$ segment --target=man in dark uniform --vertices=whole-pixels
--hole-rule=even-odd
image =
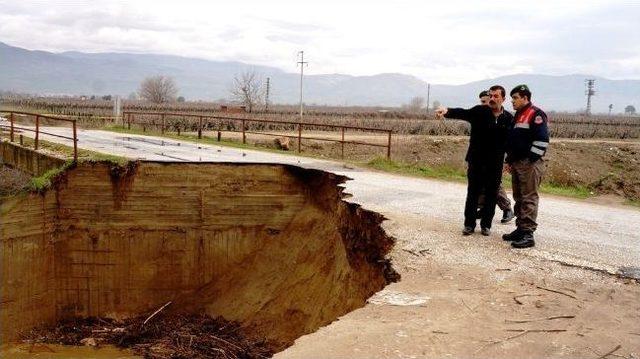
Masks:
[[[505,224],[511,221],[514,217],[514,213],[511,207],[511,203],[501,183],[498,190],[497,200],[497,204],[499,208],[503,211],[503,216],[501,220],[501,223]],[[489,105],[490,99],[490,91],[486,90],[480,92],[479,97],[480,103],[483,105]],[[478,205],[477,218],[481,218],[482,212],[482,208],[484,205],[485,198],[484,193],[479,196]]]
[[[527,85],[518,85],[510,93],[514,110],[516,110],[514,127],[509,131],[507,142],[507,153],[506,162],[507,169],[512,175],[513,195],[515,200],[516,230],[508,234],[503,235],[503,240],[512,241],[511,245],[515,248],[526,248],[535,246],[533,234],[537,227],[536,219],[537,217],[539,196],[538,191],[544,172],[544,162],[542,158],[546,153],[549,143],[548,123],[546,114],[540,109],[531,104],[531,93]]]
[[[497,194],[501,179],[507,132],[513,121],[512,115],[503,109],[502,104],[505,98],[505,89],[500,86],[491,86],[490,91],[491,98],[488,106],[479,105],[469,109],[440,107],[435,111],[438,118],[442,117],[465,120],[471,124],[470,143],[465,159],[468,163],[467,175],[468,179],[467,195],[465,205],[465,215],[463,235],[470,235],[475,231],[478,200],[481,193],[486,193],[485,202],[481,214],[481,233],[487,237],[490,233],[490,229],[495,211]]]

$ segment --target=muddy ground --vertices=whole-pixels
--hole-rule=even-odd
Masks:
[[[125,349],[130,349],[134,354],[153,359],[170,358],[216,358],[225,359],[230,358],[243,359],[271,357],[273,353],[266,341],[247,336],[241,329],[239,324],[227,321],[222,318],[214,318],[204,315],[187,315],[154,313],[121,321],[104,318],[91,318],[66,320],[51,326],[35,328],[23,338],[23,343],[40,344],[52,344],[97,347],[111,345]]]
[[[386,213],[389,218],[387,229],[398,241],[392,255],[393,262],[402,277],[401,281],[388,286],[370,300],[370,304],[343,317],[313,334],[298,339],[295,345],[275,358],[522,358],[604,358],[604,354],[615,351],[606,358],[640,358],[640,286],[636,281],[542,259],[530,255],[528,251],[514,251],[497,236],[483,237],[478,234],[470,237],[461,237],[457,223],[446,225],[417,216]]]

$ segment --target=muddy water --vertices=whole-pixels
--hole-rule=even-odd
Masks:
[[[142,358],[142,357],[133,355],[131,351],[121,349],[111,346],[101,346],[100,348],[56,345],[48,344],[5,344],[0,347],[0,358],[10,358],[14,359],[31,358],[49,358],[82,359],[86,358],[99,359],[103,358],[116,359],[125,359]]]

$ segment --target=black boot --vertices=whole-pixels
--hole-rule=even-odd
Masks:
[[[501,223],[505,224],[511,221],[515,216],[514,217],[514,212],[510,209],[503,211],[503,218],[501,219]]]
[[[518,228],[515,229],[515,230],[508,234],[505,234],[502,236],[503,240],[508,241],[517,241],[521,239],[523,235],[523,232]]]
[[[534,247],[535,243],[533,235],[531,232],[525,232],[520,240],[512,242],[511,245],[515,248],[525,248]]]

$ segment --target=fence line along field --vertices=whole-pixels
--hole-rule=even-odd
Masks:
[[[578,115],[552,114],[550,124],[554,144],[546,158],[548,170],[543,183],[561,189],[570,188],[584,194],[615,194],[637,203],[640,199],[640,121],[639,117],[605,116],[586,117]],[[391,163],[380,162],[385,156],[386,149],[313,140],[301,141],[302,153],[329,158],[342,158],[380,168],[399,166],[413,173],[437,172],[436,176],[454,177],[463,180],[465,171],[464,156],[468,142],[469,125],[461,121],[438,121],[427,115],[400,111],[378,112],[374,109],[351,108],[349,112],[344,109],[311,108],[304,116],[304,123],[312,123],[364,127],[394,130],[391,145]],[[78,120],[78,126],[86,128],[112,128],[123,125],[122,118],[112,118],[113,104],[109,101],[86,101],[48,98],[34,99],[4,100],[0,109],[69,116]],[[197,117],[174,115],[151,115],[135,114],[131,126],[132,131],[144,131],[150,134],[160,134],[162,123],[168,135],[178,134],[196,136],[198,129],[202,130],[204,137],[215,141],[218,131],[222,131],[224,140],[243,142],[241,130],[242,121],[216,118],[207,118],[200,125]],[[203,114],[212,116],[299,122],[299,115],[284,106],[276,107],[274,112],[265,113],[223,112],[217,103],[176,103],[160,105],[139,102],[125,101],[123,111]],[[273,138],[259,133],[274,133],[295,138],[298,132],[297,125],[246,121],[246,132],[252,132],[247,142],[260,147],[280,148]],[[370,132],[349,130],[346,140],[386,144],[387,136]],[[341,132],[329,131],[325,127],[304,125],[305,136],[337,140],[341,138]],[[27,116],[15,118],[21,121],[33,121]],[[298,149],[295,143],[290,148]],[[41,125],[49,125],[44,120]],[[125,132],[128,125],[125,121]]]
[[[454,120],[438,121],[431,115],[395,109],[368,107],[350,107],[346,108],[313,106],[307,108],[302,122],[309,123],[355,126],[393,130],[396,134],[419,135],[453,136],[468,135],[469,126],[463,122]],[[549,112],[551,136],[555,138],[594,138],[635,139],[640,138],[640,117],[622,116],[605,116],[601,115],[589,116]],[[62,98],[2,98],[0,104],[3,110],[16,110],[65,115],[75,117],[83,127],[102,127],[113,122],[113,102],[105,100],[85,100]],[[156,104],[139,101],[124,101],[123,109],[127,111],[215,114],[233,117],[242,117],[275,120],[299,120],[299,116],[292,106],[272,105],[269,112],[254,111],[253,113],[222,112],[219,104],[208,102],[191,102]],[[167,119],[174,130],[188,131],[195,125],[192,119],[173,116]],[[258,124],[248,124],[248,130],[255,131],[263,130]],[[289,130],[284,126],[272,125],[267,130]],[[237,130],[237,124],[227,123],[229,130]]]

